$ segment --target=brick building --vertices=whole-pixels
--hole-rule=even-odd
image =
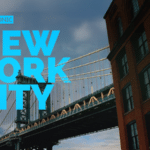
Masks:
[[[118,119],[119,129],[120,133],[121,147],[122,150],[138,150],[136,149],[145,150],[150,150],[150,0],[113,0],[104,17],[106,21],[107,26],[108,36],[110,47],[110,52],[107,58],[111,61],[113,76],[115,90]]]

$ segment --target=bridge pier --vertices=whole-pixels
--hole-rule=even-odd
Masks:
[[[21,146],[20,148],[20,142],[18,140],[15,144],[15,150],[20,150]]]

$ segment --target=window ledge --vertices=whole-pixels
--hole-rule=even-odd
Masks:
[[[129,111],[125,113],[124,114],[124,115],[128,115],[130,112],[134,111],[134,108]]]
[[[120,80],[122,81],[125,77],[129,75],[129,70],[128,73],[121,78]]]
[[[146,102],[150,101],[150,98],[148,98],[148,99],[142,102],[142,104],[146,103]]]

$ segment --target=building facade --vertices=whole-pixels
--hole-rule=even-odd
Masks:
[[[122,150],[150,150],[150,0],[113,0],[104,17],[106,21],[107,27],[108,36],[110,48],[110,52],[108,58],[111,62],[115,91],[118,121],[120,135],[121,147]]]

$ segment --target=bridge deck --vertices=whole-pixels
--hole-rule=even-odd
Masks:
[[[36,120],[28,125],[23,127],[19,130],[13,133],[3,136],[0,140],[0,147],[4,145],[7,145],[20,138],[22,139],[22,146],[24,144],[29,146],[38,144],[39,143],[46,145],[50,143],[56,143],[58,140],[88,133],[106,129],[118,126],[116,108],[115,99],[115,95],[110,95],[109,97],[105,96],[104,99],[100,98],[100,94],[103,90],[104,94],[108,93],[109,89],[114,85],[110,85],[110,86],[104,89],[98,91],[92,94],[77,101],[75,102],[81,105],[82,106],[77,109],[73,110],[73,105],[74,107],[75,103],[71,104],[52,113],[48,116],[47,115],[44,119],[38,120]],[[89,103],[89,99],[93,96],[94,96],[98,97],[98,101],[96,101]],[[62,112],[63,109],[67,110],[67,113],[62,115],[56,116],[56,114]],[[53,114],[57,118],[51,118]],[[86,103],[84,106],[83,103],[84,99]],[[72,111],[68,111],[70,106],[71,110]]]

